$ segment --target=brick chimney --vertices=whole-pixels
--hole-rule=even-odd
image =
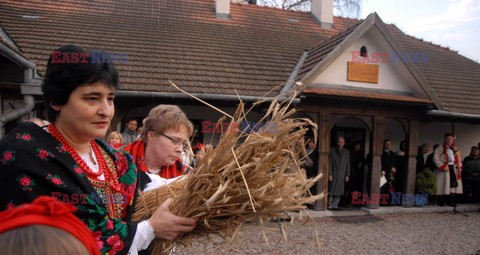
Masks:
[[[333,0],[312,0],[311,3],[311,12],[313,15],[321,25],[322,28],[326,28],[329,29],[333,28]]]
[[[229,19],[231,18],[230,13],[230,0],[216,0],[215,3],[215,7],[216,17],[219,19]]]

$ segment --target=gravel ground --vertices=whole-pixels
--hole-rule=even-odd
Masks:
[[[315,219],[315,223],[319,236],[320,249],[317,249],[315,238],[315,228],[313,222],[282,222],[287,239],[286,243],[279,229],[280,224],[271,222],[266,224],[262,227],[256,224],[246,224],[233,242],[224,241],[218,236],[192,238],[187,246],[178,246],[173,254],[177,255],[184,254],[335,254],[451,254],[476,254],[480,249],[480,212],[468,212],[469,218],[462,215],[443,212],[445,213],[415,213],[382,215],[378,221],[370,222],[341,223],[332,218]],[[263,228],[269,243],[268,246],[264,240],[262,233]]]

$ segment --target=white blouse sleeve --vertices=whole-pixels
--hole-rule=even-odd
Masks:
[[[141,222],[137,225],[137,229],[133,239],[132,244],[128,252],[129,255],[137,255],[139,250],[140,251],[147,249],[148,247],[155,237],[153,228],[149,222],[150,221],[146,220]]]
[[[155,237],[153,228],[150,223],[146,220],[141,222],[137,225],[137,230],[128,253],[130,255],[137,255],[139,251],[147,249],[148,247]],[[162,186],[170,183],[175,180],[179,178],[184,178],[180,176],[175,178],[168,179],[168,180],[159,176],[159,175],[147,173],[151,180],[147,185],[143,192],[144,192],[158,188]]]
[[[147,183],[146,188],[142,191],[145,192],[156,189],[164,185],[169,184],[175,180],[183,178],[183,176],[179,176],[174,178],[168,179],[163,178],[156,174],[151,174],[147,173],[151,180],[151,182]]]

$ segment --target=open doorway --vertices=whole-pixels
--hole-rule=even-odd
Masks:
[[[371,173],[371,168],[367,156],[371,150],[371,143],[372,133],[367,123],[364,119],[351,116],[339,119],[330,130],[330,144],[331,146],[330,153],[334,153],[336,149],[338,138],[342,136],[345,140],[345,144],[344,148],[349,151],[349,158],[348,160],[350,165],[349,172],[350,172],[349,181],[344,184],[344,192],[339,204],[340,208],[354,208],[358,205],[352,205],[352,192],[359,192],[363,194],[367,193],[369,186],[368,180]],[[333,187],[333,182],[329,182],[329,194],[333,194],[331,190],[339,187]]]

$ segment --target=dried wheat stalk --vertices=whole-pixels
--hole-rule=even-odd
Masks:
[[[306,133],[308,126],[313,127],[316,135],[316,124],[307,119],[292,119],[294,112],[289,106],[273,100],[265,116],[258,122],[277,126],[277,132],[244,133],[240,132],[239,127],[230,126],[226,132],[222,134],[216,148],[207,150],[203,156],[197,159],[197,165],[185,178],[153,191],[143,193],[138,200],[132,220],[148,219],[157,207],[169,197],[175,199],[169,210],[176,215],[200,218],[193,232],[186,235],[194,235],[215,233],[223,237],[233,237],[243,222],[273,217],[284,211],[303,209],[305,204],[322,198],[323,194],[312,197],[308,190],[321,176],[311,179],[306,179],[299,166],[301,159],[300,150],[304,145],[298,144],[299,139]],[[174,242],[156,239],[153,254],[166,254],[172,247]],[[245,120],[244,105],[241,101],[235,113],[231,118],[231,122],[238,123]],[[226,121],[224,116],[219,122]],[[176,240],[180,241],[185,235]]]

